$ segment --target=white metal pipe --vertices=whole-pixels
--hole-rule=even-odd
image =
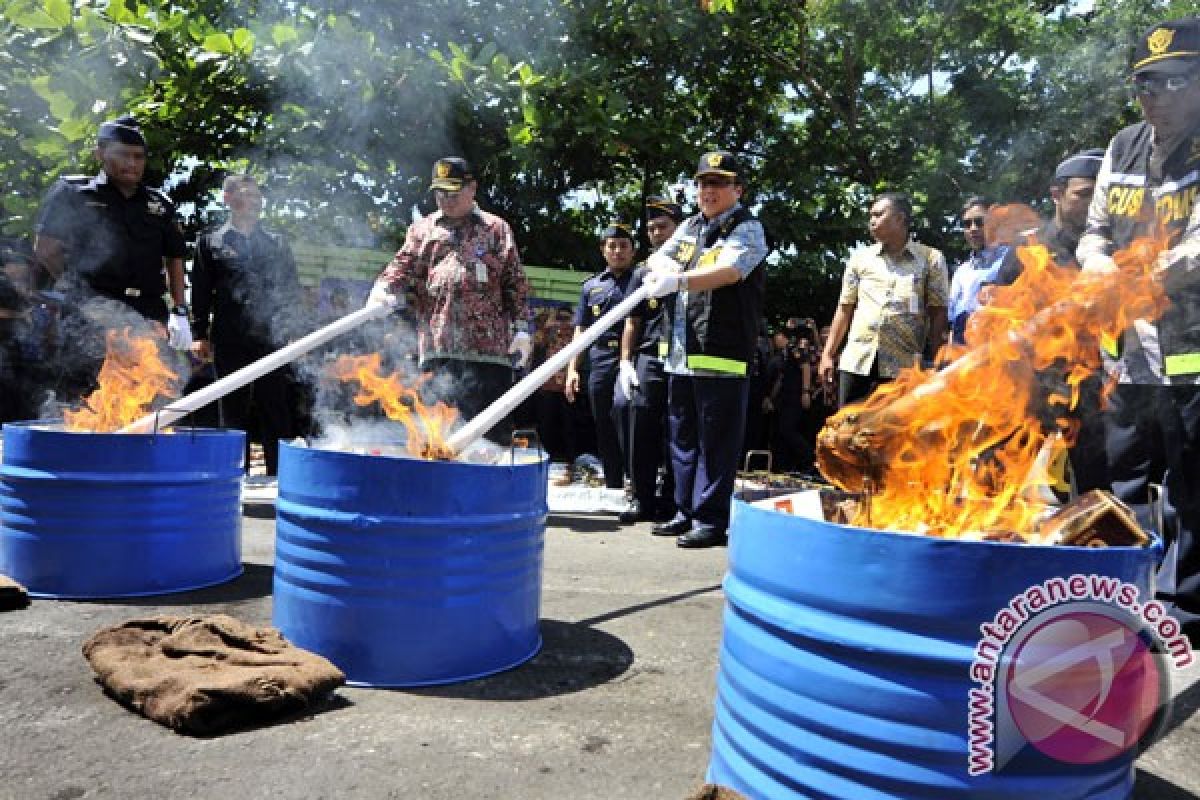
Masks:
[[[162,409],[147,415],[120,429],[118,433],[149,433],[167,426],[252,381],[296,359],[333,338],[368,321],[389,314],[394,308],[385,304],[359,309],[208,385],[171,403]]]
[[[648,295],[648,288],[643,285],[606,313],[562,349],[547,360],[448,438],[447,446],[456,456],[482,436],[548,380],[555,373],[567,365],[569,360],[589,346],[614,324],[623,319]]]

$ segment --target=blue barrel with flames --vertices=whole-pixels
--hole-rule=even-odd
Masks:
[[[25,585],[34,596],[76,599],[142,596],[184,591],[227,582],[241,574],[241,496],[245,434],[240,431],[196,428],[155,434],[69,432],[52,422],[23,422],[3,425],[3,462],[0,466],[0,571]]]
[[[734,500],[709,780],[760,799],[915,800],[922,798],[1128,798],[1133,788],[1135,754],[1154,736],[1167,715],[1169,661],[1184,657],[1176,625],[1152,599],[1152,576],[1161,547],[1044,547],[1010,543],[949,540],[836,525]]]
[[[397,687],[452,683],[491,674],[519,665],[533,656],[541,646],[539,625],[548,468],[544,456],[517,450],[511,462],[498,465],[437,461],[281,446],[273,620],[288,640],[331,659],[355,685]]]

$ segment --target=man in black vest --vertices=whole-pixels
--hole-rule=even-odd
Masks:
[[[1139,40],[1132,65],[1133,87],[1146,121],[1121,130],[1110,143],[1102,163],[1077,256],[1084,271],[1116,271],[1113,255],[1141,236],[1165,236],[1167,246],[1158,263],[1170,306],[1157,321],[1139,320],[1116,342],[1106,343],[1107,368],[1119,381],[1105,418],[1108,467],[1114,493],[1135,508],[1145,525],[1149,523],[1150,484],[1162,484],[1176,520],[1165,532],[1167,548],[1157,579],[1158,597],[1195,643],[1200,632],[1200,413],[1200,203],[1196,203],[1200,175],[1200,18],[1192,17],[1158,24]]]
[[[192,274],[192,295],[195,320],[196,355],[203,360],[213,359],[218,377],[225,376],[273,352],[303,331],[299,284],[293,255],[283,235],[266,231],[259,222],[264,198],[255,179],[247,175],[230,175],[223,182],[223,199],[231,214],[223,225],[199,236]],[[293,424],[286,369],[280,367],[219,400],[224,426],[248,430],[253,408],[262,442],[267,477],[277,475],[279,439],[292,435]]]
[[[633,493],[629,506],[618,516],[623,525],[666,517],[671,511],[658,509],[657,477],[665,445],[667,386],[664,361],[667,339],[665,306],[657,297],[641,302],[626,320],[621,339],[621,355],[614,406],[614,413]],[[684,217],[678,204],[661,197],[649,197],[646,203],[647,232],[651,247],[656,251],[669,240]],[[635,269],[629,292],[637,291],[649,268],[644,263]]]
[[[765,291],[765,269],[762,265],[769,251],[763,226],[740,203],[745,190],[743,168],[732,153],[715,150],[701,156],[696,174],[700,213],[687,220],[648,262],[650,269],[643,281],[652,297],[665,297],[668,311],[668,427],[677,512],[671,520],[652,529],[657,535],[675,535],[680,547],[693,548],[723,545],[727,540],[729,514],[747,410],[747,370],[754,353]]]

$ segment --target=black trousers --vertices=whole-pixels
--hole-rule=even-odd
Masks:
[[[1149,484],[1160,484],[1165,490],[1168,509],[1165,539],[1166,553],[1157,575],[1157,595],[1193,639],[1200,630],[1200,502],[1200,386],[1148,386],[1120,384],[1109,399],[1109,411],[1104,418],[1109,471],[1114,494],[1132,507],[1145,527],[1154,528],[1149,501]]]
[[[624,487],[624,459],[613,413],[613,407],[617,370],[615,362],[611,367],[593,368],[588,377],[588,393],[595,427],[597,449],[604,471],[606,488],[619,489]]]
[[[668,383],[662,360],[641,354],[635,360],[639,383],[632,398],[627,398],[618,391],[614,395],[613,412],[614,422],[625,459],[626,474],[630,476],[635,497],[646,513],[654,513],[657,505],[657,475],[664,458],[665,444]]]
[[[263,447],[267,475],[277,475],[279,441],[293,436],[292,410],[287,393],[288,378],[286,367],[281,367],[226,395],[218,401],[219,417],[222,426],[247,431],[247,452],[246,465],[249,469],[249,445],[255,422]],[[237,347],[215,343],[213,349],[215,367],[218,379],[224,377],[272,352],[268,349]]]
[[[878,362],[874,361],[867,375],[861,375],[856,373],[839,370],[838,407],[842,408],[851,403],[857,402],[866,398],[885,380],[878,372]]]
[[[725,530],[728,526],[731,502],[741,450],[748,393],[747,380],[743,378],[670,375],[668,379],[668,420],[672,472],[675,482],[675,500],[678,511],[700,525]]]
[[[576,425],[572,405],[568,403],[563,392],[540,389],[533,396],[536,424],[544,447],[553,459],[572,464],[579,454],[576,442]]]

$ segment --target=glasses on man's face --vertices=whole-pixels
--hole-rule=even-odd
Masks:
[[[979,217],[981,218],[964,218],[962,224],[965,229],[984,228],[985,222],[985,218]]]
[[[734,185],[734,180],[727,178],[701,178],[696,182],[700,189],[717,188],[726,188]]]
[[[1172,75],[1164,75],[1152,73],[1132,76],[1131,89],[1135,96],[1153,97],[1164,93],[1175,93],[1183,90],[1195,82],[1198,74],[1193,72],[1188,74]]]
[[[464,189],[455,190],[435,189],[434,194],[437,199],[443,200],[451,202],[456,201],[463,193]]]

